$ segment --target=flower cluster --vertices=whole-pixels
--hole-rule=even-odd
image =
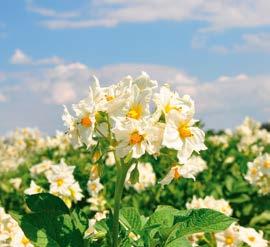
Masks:
[[[5,247],[34,247],[30,242],[30,240],[26,237],[16,221],[8,214],[5,212],[4,208],[0,207],[0,246]]]
[[[266,153],[262,155],[260,155],[252,162],[248,162],[248,170],[246,176],[245,174],[245,179],[251,184],[256,186],[259,188],[259,192],[263,194],[269,194],[270,192],[270,154]]]
[[[15,169],[26,161],[34,153],[47,148],[60,150],[58,152],[64,153],[70,146],[70,142],[66,135],[62,132],[57,131],[55,136],[51,137],[43,137],[40,131],[36,129],[24,128],[22,129],[17,129],[5,137],[0,139],[0,172],[7,172]]]
[[[71,115],[65,106],[63,118],[65,125],[68,129],[68,135],[75,146],[80,146],[84,144],[89,148],[98,143],[98,137],[106,137],[110,142],[113,147],[118,158],[123,158],[127,156],[137,159],[141,157],[146,153],[156,156],[159,155],[160,149],[163,147],[176,150],[179,163],[185,165],[193,152],[198,152],[206,149],[204,142],[204,132],[195,125],[197,121],[193,119],[195,112],[194,103],[188,95],[180,97],[178,93],[171,91],[168,85],[161,86],[157,92],[158,85],[156,81],[151,80],[147,74],[143,72],[138,78],[134,79],[129,75],[116,84],[106,87],[101,87],[97,78],[94,77],[94,82],[89,91],[88,96],[72,106],[75,116]]]
[[[263,146],[265,145],[269,145],[270,143],[270,133],[266,130],[261,128],[261,124],[258,122],[248,117],[247,116],[242,124],[243,125],[237,126],[235,134],[240,138],[238,146],[239,151],[247,153],[250,153],[257,154],[263,151]]]
[[[238,247],[239,245],[244,243],[252,247],[268,247],[268,241],[263,238],[263,231],[257,232],[256,229],[243,227],[235,223],[225,230],[225,231],[214,234],[217,243],[217,247]],[[192,201],[186,204],[187,209],[200,208],[207,208],[216,210],[229,216],[232,215],[233,211],[229,204],[226,200],[222,199],[218,200],[211,196],[208,196],[204,198],[199,198],[193,197]],[[198,246],[197,242],[201,240],[205,234],[201,233],[192,235],[189,239],[193,246]]]
[[[76,166],[70,166],[65,163],[63,159],[61,159],[60,164],[54,164],[52,161],[46,160],[34,166],[30,170],[33,177],[41,174],[45,174],[50,186],[49,191],[50,193],[55,195],[61,198],[65,202],[68,207],[71,207],[72,202],[76,202],[80,201],[83,197],[82,190],[78,182],[74,180],[73,172]],[[29,188],[25,190],[25,194],[33,194],[40,193],[44,190],[39,186],[32,180]]]

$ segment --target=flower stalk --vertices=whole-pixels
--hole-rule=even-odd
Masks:
[[[117,247],[118,245],[119,225],[119,213],[121,205],[121,201],[124,185],[127,173],[130,166],[127,164],[121,164],[121,161],[118,167],[120,168],[118,169],[117,170],[117,179],[115,189],[114,200],[113,219],[113,226],[112,233],[113,247]]]

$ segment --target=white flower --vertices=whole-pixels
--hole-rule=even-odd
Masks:
[[[178,153],[178,158],[180,163],[186,163],[188,159],[191,155],[193,151],[199,152],[200,150],[204,150],[207,148],[204,144],[204,139],[205,135],[203,131],[197,127],[194,127],[195,121],[189,118],[183,118],[183,116],[176,111],[171,111],[168,115],[166,124],[164,132],[163,145],[169,148],[177,149]]]
[[[107,211],[103,211],[101,212],[97,212],[94,217],[95,218],[90,219],[88,225],[88,229],[86,230],[85,235],[84,237],[87,238],[91,236],[96,234],[97,232],[97,230],[95,228],[95,224],[99,221],[106,218],[106,214],[108,213]]]
[[[233,210],[232,209],[227,201],[223,199],[215,199],[215,198],[211,196],[207,196],[203,199],[204,198],[198,198],[195,196],[193,196],[193,198],[191,202],[190,203],[186,203],[186,207],[189,209],[198,208],[207,208],[215,210],[220,212],[228,216],[232,215]]]
[[[116,121],[115,127],[113,130],[118,144],[116,148],[116,153],[119,157],[123,157],[127,155],[132,150],[132,158],[138,158],[147,152],[150,154],[154,154],[158,152],[161,146],[162,135],[163,131],[162,125],[152,124],[151,121],[145,122],[147,121],[126,120],[120,119]]]
[[[245,177],[246,181],[247,179],[251,184],[255,184],[259,181],[262,176],[263,175],[260,167],[257,163],[258,162],[248,162],[247,167],[248,165],[248,171]]]
[[[68,189],[70,193],[70,199],[75,202],[81,201],[84,196],[82,193],[82,189],[80,187],[79,183],[77,182],[73,183],[68,187]]]
[[[150,100],[152,91],[147,89],[141,91],[137,85],[132,85],[131,92],[131,94],[127,102],[127,105],[123,111],[123,112],[127,118],[135,119],[137,120],[141,119],[146,116],[149,116],[150,112],[149,105]]]
[[[106,112],[111,116],[115,117],[121,115],[123,107],[126,105],[129,99],[130,93],[130,87],[120,82],[120,83],[115,84],[108,87],[100,87],[100,85],[96,77],[95,79],[95,84],[92,88],[93,91],[96,96],[94,98],[97,110],[97,111],[101,111]]]
[[[83,197],[82,191],[80,187],[78,182],[76,182],[74,178],[73,173],[75,166],[69,166],[65,163],[63,159],[62,159],[59,165],[52,165],[50,170],[47,171],[45,175],[50,184],[50,188],[49,192],[55,195],[60,197],[66,203],[68,207],[72,207],[71,206],[72,201],[76,202],[81,200]]]
[[[104,211],[105,209],[105,207],[106,201],[102,195],[98,195],[98,196],[91,197],[87,199],[87,202],[90,203],[90,210],[95,211]]]
[[[240,227],[239,231],[240,237],[241,240],[245,243],[252,247],[267,247],[268,245],[268,241],[264,239],[263,238],[263,232],[257,232],[255,229],[251,228]]]
[[[88,222],[88,228],[85,232],[84,238],[87,238],[97,233],[98,232],[94,229],[96,228],[94,227],[97,221],[96,219],[89,219]]]
[[[231,226],[224,231],[222,232],[216,233],[215,236],[217,243],[217,247],[238,247],[241,242],[241,241],[239,237],[239,226],[235,224],[232,224]]]
[[[95,104],[93,100],[93,92],[90,90],[89,96],[85,99],[81,100],[78,104],[74,104],[72,107],[76,115],[74,118],[70,113],[64,105],[64,114],[62,118],[65,124],[65,125],[68,129],[68,134],[74,146],[75,145],[80,145],[83,143],[88,147],[89,147],[96,143],[93,139],[93,133],[95,126],[95,117],[96,113]]]
[[[160,88],[160,92],[155,94],[153,99],[156,104],[158,111],[162,112],[166,115],[172,111],[176,111],[184,115],[193,116],[195,112],[194,103],[189,96],[185,95],[182,99],[177,92],[172,92],[169,87],[168,85],[165,85]]]
[[[139,177],[138,182],[132,185],[129,180],[130,178],[131,173],[134,169],[136,166],[136,164],[133,164],[130,168],[127,174],[126,179],[126,183],[125,183],[127,187],[131,186],[132,187],[138,192],[140,192],[148,188],[149,187],[154,186],[156,182],[156,176],[155,174],[152,166],[150,162],[146,163],[139,162],[137,165],[137,168],[139,173]]]
[[[207,168],[206,163],[206,162],[199,157],[193,156],[183,165],[177,165],[172,167],[169,172],[160,182],[160,184],[165,185],[169,184],[174,179],[178,179],[182,177],[187,178],[192,178],[194,181],[196,175],[201,172],[205,169]]]
[[[26,238],[22,230],[19,226],[18,224],[9,214],[5,213],[4,209],[0,207],[0,246],[7,247],[33,247],[33,246],[30,242],[30,240]]]
[[[75,182],[73,175],[73,172],[75,167],[73,166],[68,166],[62,159],[60,163],[59,165],[54,165],[52,166],[50,171],[46,173],[46,176],[50,184],[50,193],[55,194],[59,194],[64,196],[68,196],[70,195],[70,191],[68,189],[69,186]]]
[[[46,160],[42,161],[42,162],[31,167],[30,170],[31,176],[33,177],[40,174],[44,173],[49,170],[50,170],[52,165],[53,165],[53,162],[50,160]]]
[[[30,187],[24,191],[25,194],[30,195],[37,194],[43,192],[43,189],[39,186],[32,180],[30,184]]]
[[[98,178],[94,180],[89,180],[87,184],[88,191],[90,195],[96,195],[102,190],[104,186],[100,183],[100,178]]]
[[[251,184],[256,185],[259,189],[259,193],[266,194],[270,193],[270,155],[266,153],[267,154],[260,155],[252,162],[248,162],[248,170],[246,176],[245,174],[245,179]]]

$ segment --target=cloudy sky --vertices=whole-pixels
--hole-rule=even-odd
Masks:
[[[112,0],[13,0],[0,2],[0,133],[4,133],[17,127],[37,127],[48,133],[54,133],[56,129],[63,129],[61,118],[63,104],[70,104],[86,94],[93,73],[98,76],[104,86],[127,75],[138,76],[143,69],[153,78],[161,82],[170,82],[179,93],[192,95],[197,105],[197,117],[203,120],[208,128],[234,127],[247,115],[261,121],[269,121],[270,114],[270,0]]]

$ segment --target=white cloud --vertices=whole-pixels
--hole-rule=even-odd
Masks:
[[[52,85],[52,87],[51,92],[52,90],[51,97],[52,98],[48,98],[48,102],[51,103],[60,104],[71,103],[75,101],[76,99],[76,94],[74,89],[71,83],[67,82],[58,82]]]
[[[12,64],[21,65],[55,65],[64,63],[64,60],[56,56],[45,58],[35,60],[31,58],[31,57],[21,50],[20,49],[16,49],[10,59],[10,63]]]
[[[73,18],[78,16],[80,12],[74,11],[58,12],[52,9],[48,8],[34,6],[32,3],[28,3],[27,7],[27,11],[28,10],[31,12],[38,14],[42,16],[48,17],[61,18]]]
[[[241,44],[232,44],[228,46],[220,45],[215,45],[210,48],[210,50],[214,51],[214,52],[222,54],[232,53],[237,53],[241,52],[248,53],[258,52],[269,53],[270,51],[270,33],[252,33],[250,34],[243,34],[241,38]],[[206,47],[205,43],[203,47]],[[200,47],[195,47],[198,48],[202,48]]]
[[[246,52],[270,52],[270,33],[258,33],[254,34],[244,34],[242,38],[243,38],[243,43],[240,45],[235,45],[234,48],[235,51]]]
[[[70,18],[64,14],[67,12],[57,12],[53,10],[45,11],[39,11],[42,7],[35,7],[37,11],[40,15],[50,17],[40,23],[50,29],[79,28],[87,28],[97,26],[103,26],[107,27],[114,26],[121,23],[150,22],[166,20],[170,20],[179,22],[184,21],[202,21],[206,23],[205,30],[217,31],[237,27],[250,27],[265,26],[270,24],[270,17],[269,12],[270,4],[270,0],[226,0],[228,1],[220,0],[157,0],[97,0],[92,0],[87,8],[83,8],[79,16],[75,16],[71,14]]]
[[[24,71],[12,72],[1,72],[4,79],[5,85],[11,85],[5,88],[0,83],[0,89],[2,96],[2,100],[10,99],[3,104],[0,104],[0,111],[3,112],[3,118],[12,118],[10,112],[16,111],[18,121],[20,121],[20,125],[25,124],[37,125],[46,130],[52,130],[59,126],[62,126],[61,120],[62,104],[68,104],[76,101],[88,94],[88,88],[91,83],[91,75],[97,75],[102,85],[108,85],[117,81],[127,75],[138,76],[143,69],[154,79],[158,80],[160,84],[165,83],[170,83],[181,95],[186,94],[190,94],[196,102],[197,117],[206,122],[206,128],[215,128],[232,127],[239,123],[247,114],[262,121],[268,120],[270,100],[269,96],[270,88],[270,74],[266,75],[249,76],[243,73],[235,76],[222,75],[212,81],[203,81],[176,68],[165,66],[150,64],[121,64],[109,65],[98,68],[92,68],[84,64],[78,62],[54,65],[50,67],[44,66],[25,68]],[[44,112],[41,117],[48,124],[46,125],[33,114],[40,114],[37,112]],[[27,117],[19,115],[24,113],[28,112]],[[13,125],[9,127],[16,126],[16,119]],[[52,122],[47,122],[48,118]],[[1,105],[5,105],[4,109]]]
[[[22,65],[31,64],[32,62],[31,58],[22,51],[20,49],[16,49],[10,60],[11,63],[14,64],[20,64]]]

